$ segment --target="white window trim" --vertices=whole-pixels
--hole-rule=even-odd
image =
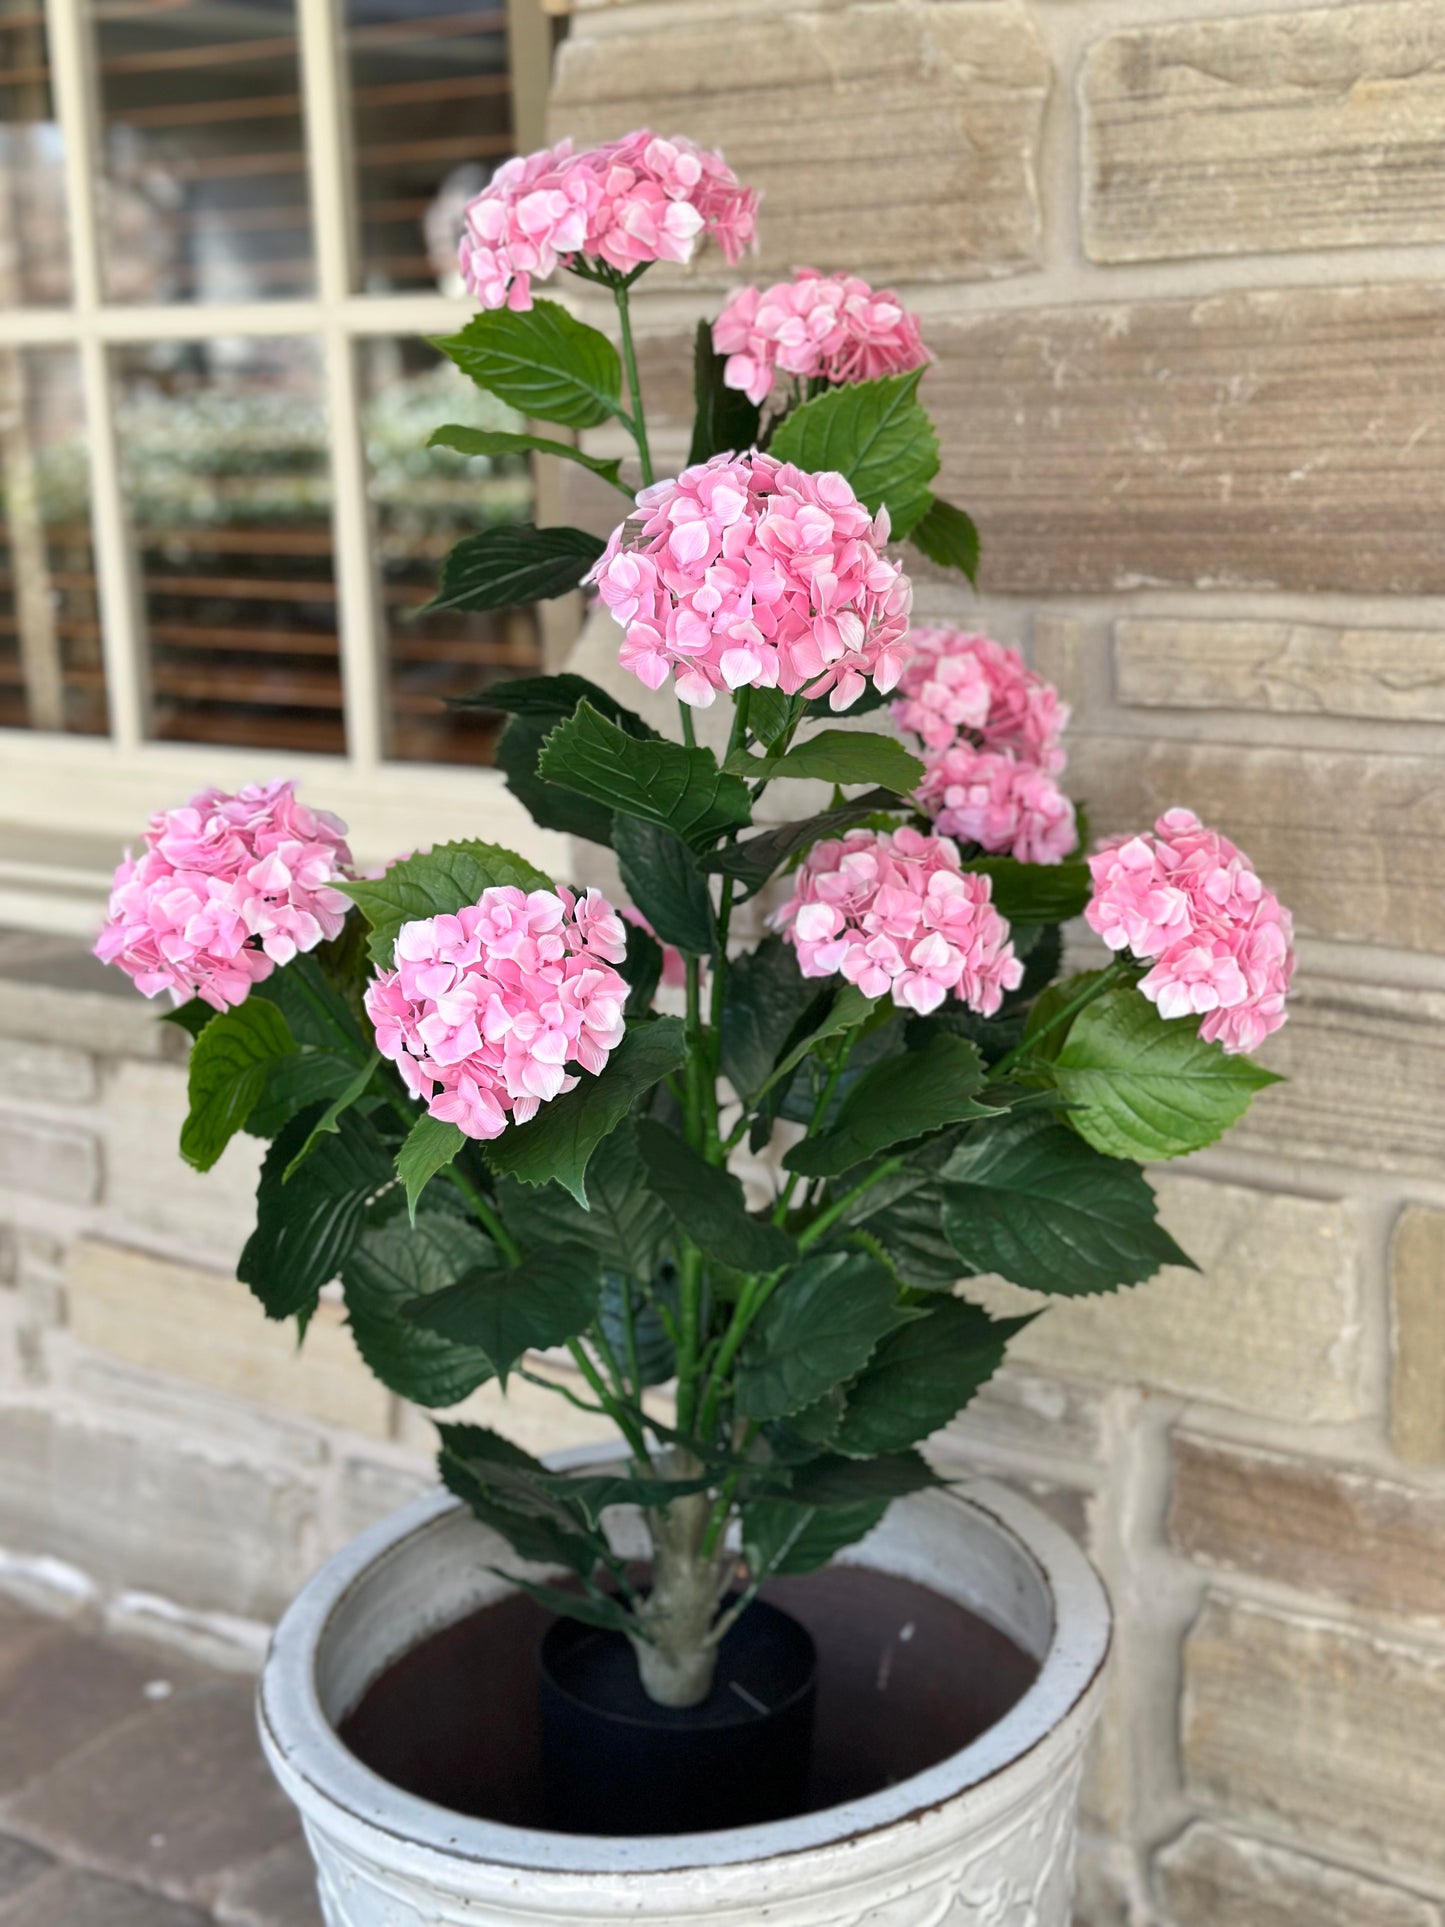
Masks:
[[[469,301],[424,293],[373,297],[356,295],[350,128],[338,0],[297,0],[300,74],[317,276],[315,298],[227,304],[108,305],[104,300],[98,198],[101,128],[93,33],[85,0],[45,0],[54,104],[65,155],[72,303],[64,308],[16,308],[0,312],[0,346],[76,348],[90,452],[91,515],[110,729],[108,738],[0,728],[0,923],[78,931],[93,929],[104,904],[111,850],[138,836],[148,814],[211,782],[228,787],[285,773],[300,778],[311,801],[346,818],[360,860],[385,860],[421,844],[467,834],[507,842],[546,868],[565,869],[567,840],[536,828],[493,770],[391,762],[384,757],[385,658],[362,441],[359,346],[370,339],[451,331],[472,312]],[[333,546],[346,752],[336,757],[147,741],[146,629],[114,425],[112,349],[122,343],[206,339],[215,335],[309,337],[321,348],[331,451]],[[515,64],[546,56],[540,0],[507,0]],[[516,92],[518,145],[539,143],[544,93],[535,75]]]

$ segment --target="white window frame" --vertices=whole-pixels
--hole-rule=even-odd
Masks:
[[[418,845],[464,834],[504,841],[553,871],[566,865],[567,840],[536,828],[493,770],[394,762],[385,757],[386,660],[361,431],[360,346],[373,338],[450,332],[469,315],[472,303],[437,294],[357,295],[350,117],[339,0],[296,0],[301,88],[316,268],[315,298],[122,306],[104,300],[99,205],[102,129],[94,38],[87,0],[45,0],[54,110],[63,141],[72,292],[69,306],[0,310],[0,346],[76,349],[90,455],[91,517],[109,720],[108,737],[0,728],[0,923],[79,931],[94,928],[108,882],[106,848],[137,836],[148,814],[212,782],[228,787],[285,773],[303,781],[308,799],[345,817],[358,858],[383,860]],[[115,431],[113,349],[126,343],[206,339],[214,335],[306,337],[320,347],[331,452],[333,550],[346,752],[327,756],[147,740],[146,624]],[[517,146],[524,152],[543,138],[550,29],[537,0],[507,0]]]

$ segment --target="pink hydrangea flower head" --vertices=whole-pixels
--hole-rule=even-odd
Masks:
[[[353,873],[342,822],[297,801],[294,783],[280,780],[230,794],[213,788],[200,793],[187,805],[152,816],[139,858],[127,857],[116,871],[106,920],[94,954],[126,971],[148,997],[167,990],[177,1005],[195,995],[219,1010],[238,1004],[274,967],[338,934],[351,904],[335,886]]]
[[[981,750],[962,739],[939,751],[925,750],[923,759],[926,773],[914,799],[940,832],[992,853],[1007,854],[1027,863],[1058,864],[1072,852],[1078,841],[1074,806],[1050,773],[1005,751]]]
[[[911,656],[899,684],[899,697],[892,707],[894,720],[932,750],[944,750],[964,735],[983,749],[1010,751],[1055,776],[1063,770],[1067,757],[1059,743],[1070,712],[1054,688],[1027,668],[1016,651],[984,635],[943,627],[917,627],[910,631]]]
[[[1200,1036],[1232,1053],[1251,1052],[1284,1023],[1294,963],[1291,914],[1261,881],[1245,855],[1222,834],[1204,826],[1193,812],[1176,808],[1159,817],[1152,833],[1108,839],[1089,860],[1095,888],[1085,919],[1108,946],[1154,964],[1138,986],[1165,1018],[1201,1016]]]
[[[579,897],[565,887],[528,892],[511,886],[485,889],[477,903],[447,914],[404,924],[395,941],[394,968],[377,974],[364,995],[380,1054],[395,1063],[407,1087],[437,1119],[455,1123],[466,1135],[485,1140],[533,1117],[541,1105],[577,1085],[579,1070],[597,1075],[623,1037],[627,984],[612,966],[625,956],[625,930],[613,908],[596,890]]]
[[[486,308],[530,309],[533,279],[542,280],[582,256],[625,272],[655,261],[689,262],[699,237],[712,237],[733,264],[755,237],[757,195],[741,185],[721,157],[680,136],[666,140],[644,130],[578,153],[569,141],[506,163],[467,207],[459,253],[463,283]]]
[[[842,839],[814,845],[794,877],[794,894],[770,919],[794,947],[805,978],[840,974],[871,998],[890,994],[895,1004],[923,1015],[937,1008],[950,992],[982,1016],[996,1013],[1004,995],[1022,982],[1023,967],[1013,951],[1008,925],[991,901],[991,879],[963,869],[956,845],[947,838],[902,827],[892,833],[857,829]]]
[[[779,373],[801,380],[821,379],[835,384],[861,381],[923,368],[931,358],[923,345],[918,320],[891,290],[874,291],[860,277],[798,269],[792,280],[761,289],[750,285],[731,297],[713,327],[714,349],[726,358],[724,382],[759,404],[767,398]]]
[[[675,674],[677,696],[695,707],[708,707],[722,690],[756,686],[828,696],[835,711],[848,708],[871,679],[885,693],[896,685],[905,659],[911,586],[900,568],[881,553],[889,532],[886,510],[873,517],[837,472],[808,473],[763,453],[719,455],[640,492],[637,514],[619,526],[588,578],[625,634],[619,660],[652,690]]]

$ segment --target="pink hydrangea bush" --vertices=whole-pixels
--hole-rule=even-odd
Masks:
[[[890,994],[895,1005],[923,1015],[935,1010],[950,992],[982,1016],[995,1015],[1005,993],[1019,986],[1024,970],[1009,938],[1009,926],[991,902],[991,879],[964,870],[954,842],[904,826],[893,832],[858,829],[841,839],[814,845],[795,876],[793,895],[771,918],[796,950],[799,968],[805,978],[840,974],[871,998]]]
[[[894,720],[930,750],[945,750],[965,735],[983,749],[1011,752],[1051,774],[1060,774],[1067,760],[1060,741],[1070,712],[1053,687],[1027,668],[1016,651],[986,636],[946,627],[915,627],[909,634],[910,654],[892,710]]]
[[[577,153],[569,142],[506,163],[467,207],[459,254],[463,283],[485,308],[531,309],[533,280],[544,280],[581,257],[624,273],[657,261],[688,262],[700,237],[712,238],[733,265],[755,238],[757,193],[742,186],[721,156],[681,136],[665,139],[643,130]]]
[[[900,568],[881,553],[889,532],[886,511],[872,517],[840,474],[808,473],[760,452],[742,455],[721,454],[637,495],[639,514],[619,526],[588,578],[624,632],[619,661],[654,691],[675,672],[677,697],[692,706],[708,707],[720,692],[752,685],[815,696],[828,692],[832,709],[847,709],[871,679],[885,693],[897,684],[905,661],[911,586]]]
[[[275,968],[339,933],[350,903],[334,886],[352,873],[345,823],[297,801],[294,782],[280,780],[230,793],[213,788],[198,793],[187,805],[152,816],[139,858],[127,857],[116,871],[106,920],[94,954],[126,971],[148,997],[167,991],[176,1005],[196,996],[219,1011],[238,1004]]]
[[[991,853],[1006,854],[1026,863],[1058,864],[1076,848],[1078,836],[1074,805],[1049,773],[1006,752],[977,749],[964,741],[924,756],[926,775],[914,798],[938,831]]]
[[[502,886],[485,889],[475,906],[403,925],[395,941],[395,969],[380,972],[366,989],[365,1004],[381,1055],[395,1064],[405,1084],[435,1118],[454,1123],[472,1139],[494,1139],[511,1123],[521,1124],[580,1080],[567,1066],[597,1075],[623,1037],[627,984],[612,966],[625,958],[624,925],[607,900],[594,890],[579,898],[565,888],[532,891]]]
[[[1154,965],[1138,986],[1165,1019],[1201,1015],[1200,1036],[1233,1054],[1253,1051],[1287,1020],[1285,1006],[1294,967],[1291,914],[1262,882],[1246,857],[1227,837],[1207,827],[1188,809],[1172,809],[1157,819],[1153,833],[1108,839],[1089,860],[1095,891],[1085,913],[1087,922],[1112,950],[1125,951]]]
[[[923,344],[917,317],[905,309],[893,290],[875,291],[860,277],[799,269],[792,280],[761,289],[748,286],[730,298],[713,327],[713,348],[726,358],[723,378],[728,387],[744,392],[755,404],[767,399],[779,374],[841,385],[924,368],[930,358]]]

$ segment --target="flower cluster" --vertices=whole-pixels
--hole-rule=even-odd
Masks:
[[[695,707],[708,707],[720,690],[752,685],[829,697],[833,710],[847,709],[871,679],[885,692],[896,686],[904,664],[911,588],[901,569],[880,553],[888,533],[886,509],[874,519],[837,472],[809,473],[756,451],[746,455],[723,454],[640,492],[639,513],[617,528],[589,578],[625,633],[620,663],[655,691],[675,669],[678,698]]]
[[[1024,971],[1009,939],[1009,926],[991,902],[991,879],[963,870],[957,848],[949,839],[903,827],[893,832],[854,830],[843,839],[814,845],[796,875],[794,894],[771,918],[795,947],[802,975],[815,978],[839,973],[871,998],[890,992],[894,1003],[922,1015],[936,1009],[950,991],[970,1008],[988,1017],[998,1010],[1005,992],[1019,987]]]
[[[724,382],[758,404],[767,399],[778,373],[804,380],[821,379],[838,385],[921,369],[929,360],[916,319],[891,290],[875,291],[857,276],[800,269],[793,279],[762,290],[749,285],[731,298],[712,327],[715,352],[725,356]]]
[[[1158,819],[1153,833],[1110,839],[1090,859],[1095,893],[1085,913],[1088,924],[1113,951],[1127,950],[1154,965],[1138,986],[1166,1019],[1201,1014],[1200,1036],[1232,1053],[1251,1052],[1282,1024],[1294,965],[1291,915],[1260,879],[1242,852],[1222,834],[1204,826],[1192,811],[1173,808]]]
[[[596,1075],[623,1037],[627,984],[612,966],[626,956],[623,923],[600,893],[487,888],[474,906],[403,925],[395,941],[395,968],[378,974],[364,994],[380,1054],[395,1063],[406,1085],[435,1118],[455,1123],[470,1138],[493,1139],[511,1122],[527,1122],[544,1103],[577,1085],[568,1063]]]
[[[730,265],[737,262],[755,234],[757,193],[742,187],[722,157],[681,136],[666,140],[643,130],[576,154],[570,141],[506,163],[467,207],[459,254],[463,283],[486,308],[530,309],[533,279],[545,279],[580,255],[624,273],[656,261],[688,262],[700,235],[716,239]]]
[[[153,815],[139,859],[128,856],[116,871],[106,920],[94,954],[126,971],[148,997],[167,990],[177,1005],[195,995],[219,1011],[240,1003],[274,968],[339,933],[350,905],[334,886],[351,872],[343,822],[297,802],[292,781],[277,781],[230,794],[214,788],[200,792],[188,805]]]
[[[961,741],[942,751],[925,753],[925,777],[916,794],[916,801],[941,832],[992,853],[1006,853],[1025,863],[1059,864],[1076,848],[1078,837],[1074,806],[1049,773],[1006,752],[981,750]]]

